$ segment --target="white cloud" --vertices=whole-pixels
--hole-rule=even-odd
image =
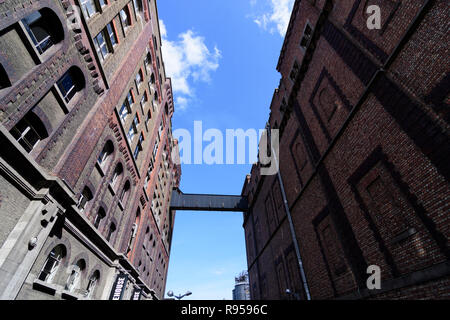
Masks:
[[[262,6],[267,7],[268,11],[255,15],[257,16],[253,20],[259,27],[272,33],[276,31],[280,34],[280,36],[284,37],[288,26],[294,2],[294,0],[272,0],[268,3],[269,0],[263,0],[267,2]],[[256,7],[257,0],[249,0],[252,7]]]
[[[173,41],[169,40],[167,36],[167,30],[162,19],[160,21],[160,29],[162,40],[162,52],[167,75],[171,77],[174,94],[176,95],[176,107],[182,110],[186,109],[191,99],[195,97],[193,86],[193,82],[201,81],[209,83],[211,80],[211,73],[218,69],[221,56],[220,50],[216,47],[211,51],[205,44],[205,39],[191,30],[179,34],[177,40]]]

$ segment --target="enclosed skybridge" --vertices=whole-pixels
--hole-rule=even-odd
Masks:
[[[248,201],[246,197],[235,195],[218,195],[196,194],[186,194],[177,189],[173,191],[170,207],[171,210],[201,211],[217,211],[240,212],[244,212],[248,211]]]

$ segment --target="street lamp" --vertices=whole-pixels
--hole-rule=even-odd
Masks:
[[[192,294],[192,292],[188,291],[184,294],[182,295],[174,295],[173,291],[168,291],[167,294],[168,297],[174,297],[179,300],[181,300],[183,297],[188,296]]]

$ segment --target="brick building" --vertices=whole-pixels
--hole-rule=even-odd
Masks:
[[[450,231],[449,215],[450,207],[449,75],[448,54],[450,15],[448,1],[406,0],[335,1],[325,0],[296,0],[277,67],[281,75],[280,83],[273,96],[268,123],[272,129],[280,129],[280,176],[260,176],[260,164],[254,164],[241,193],[248,196],[251,209],[244,216],[244,223],[252,299],[306,299],[308,291],[312,299],[391,299],[450,298],[450,253],[448,243]],[[378,5],[381,10],[381,29],[368,30],[366,8],[370,5]],[[381,268],[381,290],[368,290],[366,283],[369,276],[366,268],[375,264]],[[290,231],[289,216],[291,216],[294,233]]]
[[[0,218],[0,299],[160,299],[164,293],[175,213],[169,210],[172,189],[180,183],[181,168],[172,162],[171,153],[178,153],[177,141],[172,138],[171,120],[174,110],[170,78],[166,78],[162,55],[156,0],[1,0],[0,8]]]

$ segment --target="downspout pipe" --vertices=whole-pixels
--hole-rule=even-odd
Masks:
[[[311,300],[311,297],[308,283],[306,277],[303,264],[298,242],[295,231],[291,214],[285,191],[283,180],[279,169],[279,165],[277,155],[272,145],[271,140],[271,130],[270,123],[267,123],[266,130],[267,128],[267,135],[269,140],[272,155],[275,162],[276,169],[277,171],[277,175],[283,199],[284,206],[286,213],[292,238],[295,252],[304,289],[307,300]]]

